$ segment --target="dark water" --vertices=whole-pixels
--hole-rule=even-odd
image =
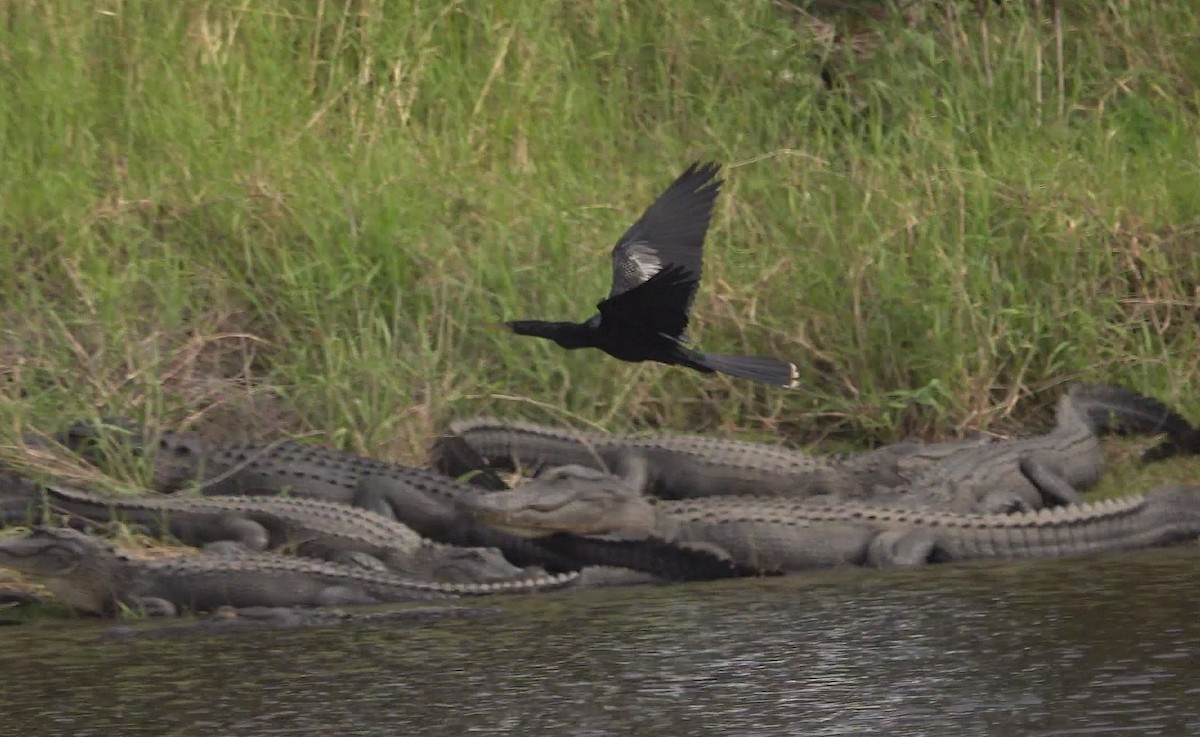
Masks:
[[[80,622],[0,628],[0,735],[408,735],[413,734],[648,735],[1200,735],[1200,606],[1200,547],[1106,558],[1022,565],[942,566],[903,572],[842,571],[811,577],[557,594],[503,602],[500,616],[416,625],[246,632],[198,637],[103,639],[101,626]]]

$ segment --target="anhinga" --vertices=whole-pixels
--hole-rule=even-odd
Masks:
[[[774,358],[707,354],[687,346],[684,333],[702,269],[702,246],[722,180],[713,180],[721,168],[717,163],[694,163],[675,180],[618,241],[612,252],[613,281],[609,296],[597,305],[598,313],[582,323],[529,320],[508,321],[500,325],[514,333],[550,339],[565,349],[595,348],[628,362],[652,361],[691,368],[704,373],[716,372],[790,388],[797,386],[798,372],[794,364]]]

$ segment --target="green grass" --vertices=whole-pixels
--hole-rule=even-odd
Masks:
[[[953,19],[934,12],[916,27],[884,20],[871,53],[856,55],[825,45],[800,15],[768,2],[341,2],[46,2],[5,4],[0,34],[0,277],[0,432],[7,438],[102,412],[247,434],[316,434],[343,448],[414,461],[448,418],[483,412],[617,428],[655,426],[706,432],[876,442],[1040,419],[1063,383],[1076,378],[1123,383],[1160,397],[1200,421],[1200,255],[1200,18],[1186,0],[1096,3],[1066,13],[1060,68],[1052,25],[1015,3],[988,18],[988,46],[967,3]],[[658,365],[639,365],[482,329],[485,322],[522,317],[584,319],[607,290],[610,246],[647,204],[694,158],[728,163],[691,332],[705,350],[788,356],[801,366],[804,388],[791,393]],[[834,66],[835,90],[821,84],[821,57]]]

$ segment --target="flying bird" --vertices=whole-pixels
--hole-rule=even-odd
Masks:
[[[793,389],[799,382],[796,364],[773,358],[708,354],[688,346],[685,331],[702,270],[702,246],[722,180],[715,180],[720,164],[696,162],[689,166],[618,240],[612,251],[613,280],[609,295],[597,305],[598,313],[581,323],[529,320],[508,321],[495,326],[517,334],[546,338],[566,349],[595,348],[627,362],[653,361],[686,367],[705,373],[716,372]]]

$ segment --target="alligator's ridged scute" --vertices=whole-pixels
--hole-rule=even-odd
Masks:
[[[268,575],[300,572],[320,576],[325,575],[336,577],[342,574],[342,567],[317,560],[272,554],[250,554],[242,557],[187,555],[155,559],[141,559],[131,556],[115,545],[105,543],[107,550],[118,560],[129,565],[157,571],[164,575],[178,574],[182,576],[202,574],[227,570],[245,570]],[[466,583],[448,583],[418,580],[387,573],[355,568],[352,575],[355,582],[383,587],[401,588],[438,595],[467,596],[512,593],[559,588],[570,584],[578,578],[578,572],[503,581]]]
[[[1124,517],[1137,514],[1145,508],[1149,497],[1132,495],[1124,498],[1011,514],[963,514],[933,510],[878,507],[854,504],[822,505],[776,498],[755,500],[750,505],[738,498],[711,497],[697,502],[658,502],[674,516],[686,522],[757,523],[776,525],[805,525],[815,522],[865,521],[884,526],[894,525],[974,529],[995,528],[1007,529],[1065,527]]]
[[[452,421],[449,428],[452,433],[469,439],[470,444],[490,451],[508,443],[487,439],[489,435],[517,440],[519,446],[526,446],[530,440],[543,444],[567,442],[576,445],[600,449],[627,448],[676,451],[684,453],[705,454],[719,450],[721,457],[713,462],[727,463],[728,457],[741,456],[770,458],[784,465],[809,468],[818,460],[803,453],[780,446],[682,433],[657,433],[643,434],[609,433],[550,426],[521,421],[502,421],[494,418],[478,417]]]
[[[571,428],[551,426],[519,420],[505,420],[484,416],[452,420],[449,425],[450,431],[455,434],[466,434],[476,432],[494,432],[499,433],[512,432],[555,439],[565,434],[577,435],[581,438],[586,438],[590,436],[603,437],[607,434],[596,431],[575,430]]]
[[[770,444],[675,433],[637,434],[612,434],[551,427],[524,422],[502,423],[489,417],[451,422],[451,437],[465,444],[490,467],[513,469],[529,467],[537,469],[575,464],[630,477],[629,469],[640,462],[643,472],[638,482],[649,494],[672,499],[724,494],[753,495],[766,492],[800,496],[842,495],[856,499],[867,484],[859,483],[832,460]],[[459,461],[448,453],[439,455],[442,471],[455,476],[470,470],[456,465]]]

